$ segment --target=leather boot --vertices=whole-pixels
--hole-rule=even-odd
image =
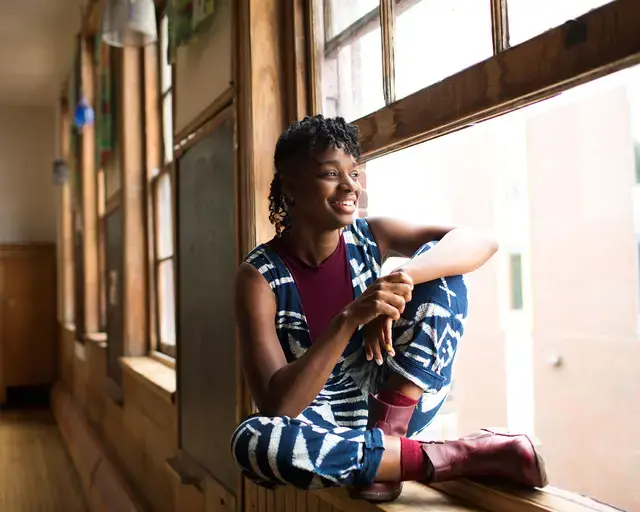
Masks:
[[[377,399],[374,395],[369,394],[369,411],[367,429],[377,428],[381,429],[384,434],[399,437],[406,437],[409,422],[415,409],[415,406],[392,406]],[[402,490],[402,482],[376,482],[366,487],[355,487],[350,490],[350,496],[354,499],[363,499],[374,502],[382,502],[394,500],[399,496]]]
[[[484,428],[475,434],[453,441],[423,443],[422,448],[433,465],[433,473],[426,478],[425,483],[436,483],[461,478],[497,478],[528,487],[543,487],[547,485],[547,477],[543,461],[527,435],[502,433]]]

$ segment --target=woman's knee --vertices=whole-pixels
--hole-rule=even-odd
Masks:
[[[255,456],[255,452],[257,448],[257,442],[265,427],[268,423],[268,419],[260,416],[251,416],[242,422],[236,429],[232,435],[231,440],[231,452],[234,459],[239,466],[243,469],[248,471],[252,470],[250,460]]]

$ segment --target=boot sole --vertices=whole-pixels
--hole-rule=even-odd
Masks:
[[[350,490],[349,494],[350,498],[354,499],[365,500],[374,503],[382,503],[386,502],[393,501],[398,498],[401,494],[402,490],[402,483],[397,490],[390,492],[379,492],[363,490]]]

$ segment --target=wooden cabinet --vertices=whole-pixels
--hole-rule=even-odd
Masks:
[[[55,244],[25,244],[23,245],[0,245],[0,403],[4,402],[6,387],[51,384],[55,378],[56,346],[56,259]]]

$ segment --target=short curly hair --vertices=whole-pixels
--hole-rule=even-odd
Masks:
[[[275,174],[270,187],[269,204],[269,221],[275,226],[277,237],[289,227],[289,206],[281,185],[281,176],[290,170],[295,163],[307,161],[316,155],[330,148],[339,148],[359,161],[360,153],[359,132],[357,126],[347,122],[342,117],[326,118],[320,114],[312,117],[308,116],[301,120],[293,123],[282,133],[277,142],[274,156]]]

